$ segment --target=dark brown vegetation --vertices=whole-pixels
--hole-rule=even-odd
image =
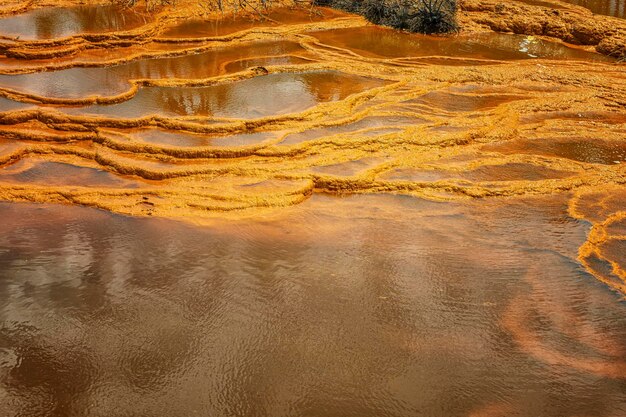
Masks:
[[[350,12],[361,14],[373,23],[392,27],[398,29],[427,34],[457,32],[459,28],[456,18],[457,0],[315,0],[316,5],[333,7]]]
[[[160,6],[175,5],[176,0],[145,0],[145,4],[146,10],[151,11]],[[133,7],[140,3],[140,0],[113,0],[113,3],[126,7]]]
[[[280,0],[197,0],[197,4],[203,9],[207,11],[219,11],[223,12],[227,10],[241,10],[258,12],[260,13],[284,2]],[[177,0],[112,0],[112,2],[125,7],[134,7],[143,3],[147,11],[152,11],[161,6],[176,6]],[[292,0],[292,4],[308,4],[310,0]]]

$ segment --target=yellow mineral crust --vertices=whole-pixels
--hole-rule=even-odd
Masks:
[[[461,25],[468,31],[494,30],[494,31],[555,38],[574,44],[595,48],[598,52],[620,58],[626,57],[626,21],[618,18],[592,14],[588,9],[557,0],[543,0],[539,3],[528,0],[501,1],[497,0],[461,0],[460,5],[461,11],[459,15]]]
[[[588,221],[593,225],[584,245],[579,249],[579,259],[587,270],[603,282],[621,293],[626,295],[626,187],[613,187],[581,188],[570,202],[570,214],[574,217]]]
[[[623,65],[605,56],[537,37],[478,33],[485,27],[514,19],[509,10],[531,11],[530,7],[514,1],[504,9],[486,0],[476,4],[466,1],[461,18],[473,34],[442,38],[404,34],[368,25],[362,18],[324,9],[279,9],[268,11],[271,20],[250,22],[250,16],[218,26],[214,13],[193,12],[210,23],[188,20],[194,2],[178,2],[176,9],[161,9],[147,15],[144,23],[129,30],[71,34],[59,39],[22,39],[9,35],[0,39],[0,200],[50,202],[90,206],[135,216],[159,216],[201,222],[217,217],[257,216],[301,203],[315,193],[393,193],[440,201],[520,197],[561,193],[571,196],[570,215],[591,223],[590,235],[578,254],[583,266],[611,288],[626,294],[624,247],[626,232],[626,77]],[[12,3],[2,9],[3,17],[42,7],[46,2]],[[586,14],[574,8],[557,16],[570,24]],[[623,375],[624,369],[599,370],[600,374]],[[572,39],[542,30],[541,35]]]

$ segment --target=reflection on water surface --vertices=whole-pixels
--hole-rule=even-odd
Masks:
[[[257,15],[252,16],[248,19],[241,19],[240,16],[226,16],[218,20],[186,19],[181,23],[174,26],[166,30],[162,35],[164,38],[197,38],[219,36],[223,36],[242,31],[258,28],[277,26],[281,24],[299,24],[315,22],[345,16],[345,15],[333,9],[327,8],[317,8],[314,10],[294,8],[280,8],[266,12],[260,21]]]
[[[382,81],[371,78],[355,76],[331,71],[300,73],[281,73],[255,77],[246,80],[206,87],[153,87],[141,89],[133,98],[120,104],[88,107],[74,110],[81,113],[98,114],[119,117],[139,117],[154,114],[183,116],[188,115],[240,118],[252,118],[303,111],[319,103],[341,100],[352,94],[384,85]]]
[[[609,60],[604,56],[569,47],[563,44],[542,40],[538,38],[519,35],[491,33],[466,35],[462,35],[451,38],[447,37],[439,37],[411,34],[374,26],[361,27],[317,32],[312,34],[322,42],[334,46],[346,48],[371,57],[400,58],[435,56],[442,56],[499,60],[543,58],[556,59]]]
[[[65,70],[14,75],[0,75],[0,86],[41,96],[59,98],[78,98],[96,95],[107,97],[126,92],[130,87],[129,80],[158,79],[204,79],[230,72],[242,71],[251,66],[287,64],[294,60],[289,54],[305,52],[296,42],[263,42],[240,45],[235,48],[220,48],[201,53],[168,58],[137,60],[125,64],[109,67],[78,67]]]
[[[533,37],[498,34],[441,38],[406,34],[367,25],[359,18],[333,19],[341,13],[282,12],[263,22],[227,20],[220,23],[170,20],[152,34],[146,25],[128,46],[78,39],[83,49],[49,60],[41,43],[27,51],[33,59],[0,56],[0,248],[0,416],[279,416],[612,417],[626,415],[626,318],[624,314],[626,226],[625,125],[626,80],[618,64],[599,55]],[[105,27],[95,16],[64,18],[65,9],[53,9],[55,33],[32,21],[42,10],[0,21],[29,22],[19,33],[40,38],[92,31],[104,32],[144,24],[118,15]],[[216,43],[202,37],[227,35]]]
[[[466,205],[431,203],[404,197],[363,196],[340,199],[318,196],[278,217],[256,222],[220,223],[205,229],[164,221],[132,219],[81,208],[9,204],[1,204],[0,266],[4,276],[0,282],[2,381],[6,409],[12,415],[33,410],[42,415],[110,415],[122,412],[155,415],[286,415],[469,416],[499,410],[495,415],[542,416],[615,416],[626,410],[626,324],[622,303],[574,262],[577,246],[584,240],[587,226],[566,216],[562,198],[531,199],[504,204],[493,202]]]
[[[548,8],[560,10],[572,10],[566,5],[569,4],[583,7],[595,14],[624,18],[626,15],[626,0],[515,0],[521,3]]]
[[[134,29],[150,21],[150,16],[116,6],[102,5],[104,6],[85,6],[50,8],[40,8],[18,15],[0,18],[0,35],[11,36],[17,36],[21,39],[53,39],[85,33],[110,32]]]
[[[590,9],[593,13],[622,18],[626,17],[626,0],[563,0],[567,2]]]
[[[25,159],[7,167],[0,171],[0,181],[4,181],[28,184],[55,185],[63,185],[93,187],[112,187],[137,188],[137,183],[133,181],[126,181],[113,175],[113,174],[95,168],[79,167],[70,164],[33,159],[29,160]]]

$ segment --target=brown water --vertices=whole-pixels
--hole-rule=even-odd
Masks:
[[[94,187],[116,187],[135,188],[139,185],[136,182],[128,180],[126,181],[106,171],[95,168],[83,167],[78,167],[71,164],[60,162],[53,162],[42,160],[32,159],[34,160],[24,159],[3,169],[0,173],[0,181],[27,184],[31,184]]]
[[[594,53],[531,37],[496,34],[442,38],[396,33],[338,13],[318,15],[304,11],[274,16],[276,21],[175,22],[162,15],[163,27],[131,46],[85,39],[71,57],[41,58],[44,47],[24,43],[34,55],[0,58],[0,416],[415,416],[620,417],[626,414],[626,140],[626,82],[621,65]],[[203,37],[227,35],[217,43]]]
[[[342,100],[351,94],[384,85],[379,80],[328,71],[321,72],[291,73],[271,74],[235,82],[206,87],[154,87],[142,89],[131,99],[122,103],[113,105],[98,105],[78,110],[82,113],[107,115],[121,118],[128,117],[135,118],[153,114],[168,115],[211,116],[235,118],[255,118],[302,111],[323,102]]]
[[[0,18],[0,35],[14,37],[22,39],[52,39],[81,34],[119,31],[133,29],[151,21],[150,17],[135,11],[114,6],[85,6],[50,8],[44,8],[33,10],[23,14]]]
[[[129,80],[174,79],[202,79],[244,70],[249,67],[288,64],[294,60],[293,55],[299,54],[306,56],[306,51],[294,42],[258,42],[241,45],[236,48],[220,48],[201,53],[168,58],[139,60],[113,67],[79,67],[63,70],[14,75],[0,75],[0,86],[39,96],[58,98],[80,98],[94,95],[103,96],[113,96],[127,92],[130,88]],[[245,64],[239,63],[245,60]]]
[[[626,412],[626,324],[623,304],[575,263],[576,249],[585,238],[587,226],[565,215],[563,197],[471,204],[430,203],[406,197],[364,196],[341,199],[318,196],[276,218],[250,222],[218,222],[208,230],[166,221],[133,219],[82,208],[12,204],[0,204],[1,319],[0,346],[4,415],[215,415],[416,416],[421,415],[618,416]]]
[[[445,38],[411,34],[374,26],[360,27],[314,33],[313,35],[325,44],[337,47],[348,48],[366,56],[390,58],[404,58],[434,56],[444,56],[448,57],[504,60],[541,58],[566,59],[607,60],[604,56],[568,47],[562,44],[542,40],[537,38],[520,35],[502,34],[493,33],[468,35]]]
[[[516,0],[522,3],[560,10],[568,10],[567,4],[571,4],[588,9],[595,14],[617,17],[622,18],[626,17],[626,0]],[[561,4],[560,2],[565,3],[565,5]]]
[[[617,143],[588,138],[569,138],[565,139],[559,139],[526,141],[520,140],[502,144],[491,145],[484,148],[486,150],[493,150],[505,153],[527,153],[565,158],[587,163],[613,165],[614,164],[626,163],[626,143],[622,142]]]
[[[622,18],[626,18],[626,0],[563,0],[565,2],[584,7],[590,10],[595,14],[599,14],[604,15]]]
[[[112,67],[78,67],[62,70],[13,75],[0,75],[0,86],[40,97],[77,99],[82,97],[97,96],[109,97],[128,92],[131,80],[202,79],[245,70],[251,67],[310,63],[304,59],[316,57],[294,41],[245,43],[236,47],[217,48],[203,53],[167,58],[139,60]],[[570,48],[565,45],[517,35],[487,34],[470,37],[460,37],[446,40],[439,38],[401,33],[389,29],[369,26],[312,33],[324,44],[351,49],[366,56],[407,59],[412,57],[439,56],[493,60],[542,58],[608,60],[605,56]]]
[[[280,137],[280,132],[266,132],[246,133],[222,136],[174,133],[158,130],[144,130],[133,134],[133,138],[150,143],[170,146],[175,147],[191,147],[218,146],[241,146],[259,144]]]
[[[263,17],[253,14],[250,19],[242,19],[240,15],[227,16],[223,18],[215,20],[193,19],[186,19],[182,22],[168,29],[162,33],[162,37],[167,38],[196,38],[222,36],[257,28],[276,27],[282,24],[301,24],[322,21],[344,16],[343,14],[332,9],[328,8],[317,8],[313,10],[293,8],[281,8],[265,13]]]

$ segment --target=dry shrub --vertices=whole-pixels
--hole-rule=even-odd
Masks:
[[[315,5],[326,6],[360,14],[373,23],[392,27],[398,29],[430,34],[435,33],[449,33],[458,31],[459,27],[456,18],[457,0],[315,0]]]

